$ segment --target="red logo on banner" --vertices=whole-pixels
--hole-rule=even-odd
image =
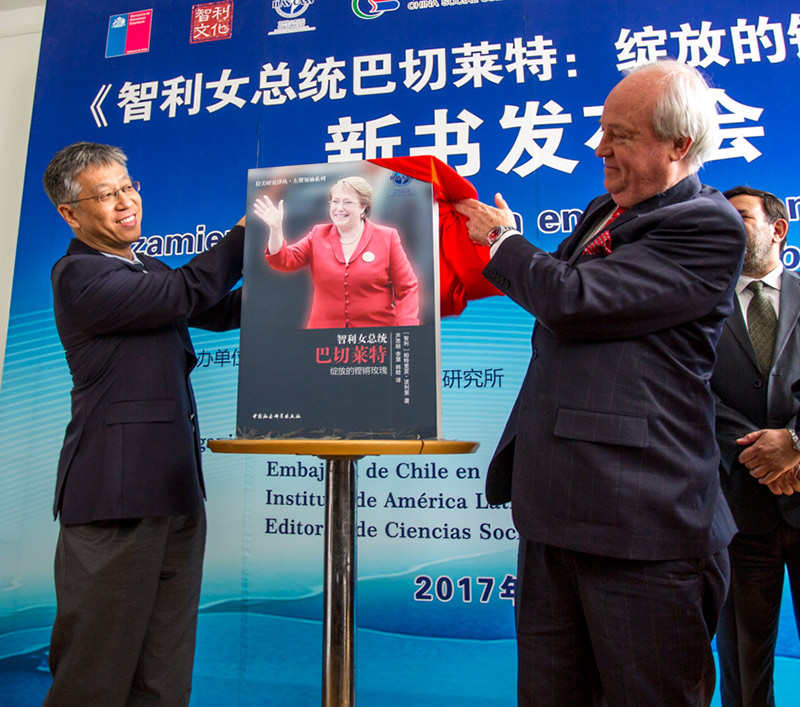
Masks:
[[[190,43],[196,43],[228,39],[232,35],[233,9],[233,0],[225,0],[225,1],[200,4],[192,7],[192,13]]]

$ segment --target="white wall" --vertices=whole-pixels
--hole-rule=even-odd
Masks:
[[[29,132],[44,13],[44,0],[0,0],[0,98],[0,210],[0,381],[5,350],[11,289]]]

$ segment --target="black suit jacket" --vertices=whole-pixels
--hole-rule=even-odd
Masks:
[[[614,205],[607,194],[590,203],[574,232],[552,255],[514,235],[501,244],[484,272],[492,283],[538,318],[532,336],[532,356],[523,385],[491,463],[487,479],[487,499],[494,504],[511,500],[514,522],[523,538],[578,551],[632,559],[664,559],[705,556],[726,546],[735,529],[719,486],[719,453],[714,436],[714,406],[709,384],[722,323],[733,310],[734,291],[746,240],[741,218],[718,191],[702,185],[694,174],[667,191],[629,209],[610,226],[612,255],[585,255],[575,247],[598,221],[610,214]]]
[[[67,525],[101,520],[189,514],[198,509],[204,494],[195,401],[188,375],[197,362],[188,331],[189,325],[218,330],[239,326],[241,291],[228,292],[241,277],[244,229],[237,226],[213,248],[174,270],[153,257],[141,256],[147,272],[124,260],[108,257],[77,240],[70,241],[67,254],[54,265],[51,275],[56,323],[72,377],[72,408],[58,465],[54,512]]]
[[[737,461],[743,449],[735,440],[751,431],[769,428],[795,427],[799,401],[791,393],[792,385],[800,376],[800,276],[784,270],[781,281],[780,307],[773,364],[769,377],[765,378],[758,364],[744,317],[737,299],[734,312],[726,322],[717,348],[718,360],[711,383],[717,402],[716,433],[721,452],[720,470],[722,487],[740,531],[749,534],[766,532],[775,528],[781,515],[793,526],[800,528],[800,495],[775,495],[750,475],[747,468]]]

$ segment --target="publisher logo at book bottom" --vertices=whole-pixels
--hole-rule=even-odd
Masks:
[[[277,28],[269,33],[271,35],[309,31],[317,29],[307,24],[305,18],[301,17],[306,11],[310,5],[314,4],[315,0],[272,0],[271,4],[273,9],[278,15],[284,19],[278,21]]]
[[[191,20],[190,43],[198,43],[221,40],[230,38],[232,34],[233,10],[233,0],[225,0],[218,2],[210,2],[192,6]]]
[[[149,9],[139,11],[109,16],[109,22],[105,57],[108,58],[140,53],[149,52],[153,10]]]

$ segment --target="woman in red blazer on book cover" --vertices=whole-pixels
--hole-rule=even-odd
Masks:
[[[310,267],[314,290],[310,315],[305,328],[323,328],[399,326],[419,325],[418,281],[404,250],[397,230],[368,221],[372,200],[372,188],[364,178],[353,176],[339,180],[330,190],[329,205],[330,224],[319,224],[296,243],[287,246],[283,231],[283,200],[276,205],[266,195],[254,202],[254,212],[269,227],[266,261],[273,268],[284,271],[296,270],[306,266]]]

